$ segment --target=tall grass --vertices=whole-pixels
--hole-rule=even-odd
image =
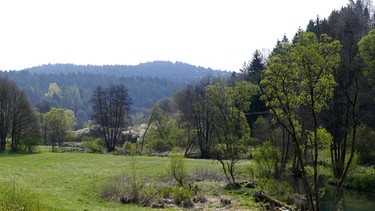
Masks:
[[[11,184],[2,185],[0,191],[0,210],[15,210],[34,211],[38,211],[49,210],[49,209],[41,204],[39,198],[28,191],[17,188],[15,182],[13,181],[12,180]]]

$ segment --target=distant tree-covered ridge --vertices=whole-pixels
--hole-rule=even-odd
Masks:
[[[76,73],[78,72],[95,74],[131,77],[131,76],[154,77],[163,78],[177,82],[188,83],[195,82],[207,75],[218,76],[226,76],[230,73],[226,71],[214,70],[210,68],[206,68],[192,65],[180,62],[158,61],[142,63],[136,65],[105,65],[101,66],[95,65],[85,65],[63,64],[51,64],[43,65],[25,69],[31,73],[42,74]]]
[[[176,63],[160,61],[141,64],[135,66],[125,65],[109,65],[103,66],[85,65],[63,64],[51,64],[34,67],[19,71],[0,71],[0,76],[13,81],[27,92],[28,97],[34,106],[43,101],[49,101],[54,107],[59,107],[72,110],[75,114],[79,125],[91,118],[91,114],[92,110],[90,101],[93,91],[97,86],[107,87],[114,85],[122,84],[129,90],[129,94],[133,102],[132,113],[151,108],[154,103],[163,98],[172,96],[175,91],[184,87],[188,84],[193,83],[208,75],[219,77],[226,77],[231,74],[228,72],[209,69],[178,62]]]

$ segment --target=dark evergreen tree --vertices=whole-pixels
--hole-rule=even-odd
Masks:
[[[240,70],[243,75],[243,77],[245,80],[257,85],[260,83],[262,71],[266,69],[266,64],[265,59],[261,52],[258,50],[256,50],[254,51],[252,60],[247,63],[244,63],[242,70],[241,68]]]
[[[338,11],[333,11],[329,17],[325,28],[321,28],[321,23],[317,20],[313,25],[310,21],[308,30],[316,32],[326,33],[334,39],[340,40],[342,47],[340,52],[341,58],[341,62],[339,67],[334,73],[335,78],[337,85],[334,91],[334,96],[330,103],[330,109],[323,114],[322,117],[329,132],[333,135],[333,139],[331,147],[331,159],[334,176],[338,179],[334,200],[334,209],[337,209],[337,205],[340,198],[340,191],[354,157],[356,137],[359,125],[362,124],[374,126],[373,120],[375,111],[374,109],[373,94],[369,91],[369,85],[367,80],[363,74],[363,63],[358,56],[358,43],[363,36],[368,33],[373,24],[369,14],[371,6],[371,1],[359,0],[356,1],[350,0],[347,6],[343,7]]]
[[[345,7],[338,11],[333,12],[328,20],[329,28],[326,33],[330,35],[335,39],[339,39],[342,45],[341,53],[341,63],[335,74],[336,81],[338,85],[335,90],[334,97],[327,115],[327,127],[333,135],[332,154],[332,159],[334,174],[337,178],[341,177],[344,171],[348,145],[351,131],[354,129],[352,124],[358,124],[361,122],[365,124],[370,123],[365,121],[365,117],[373,116],[371,106],[367,105],[368,100],[363,100],[368,97],[367,90],[366,80],[363,76],[362,63],[358,58],[358,43],[361,37],[368,33],[370,29],[370,21],[366,15],[364,4],[362,0],[357,0],[354,4],[353,0]],[[363,107],[369,108],[361,111],[357,108]],[[356,119],[353,119],[353,114]]]
[[[289,44],[289,40],[286,35],[284,35],[282,40],[277,40],[277,42],[270,56],[271,57],[275,55],[279,55],[280,54],[285,53],[286,48],[284,47],[289,46],[284,44],[287,43]]]
[[[256,51],[253,54],[253,58],[249,62],[244,64],[240,74],[239,80],[243,80],[248,81],[256,85],[259,85],[262,78],[263,71],[267,68],[266,65],[266,59],[264,55],[258,50],[254,50]],[[248,113],[246,116],[248,122],[251,126],[252,125],[260,114],[266,113],[268,109],[267,108],[264,102],[260,100],[260,95],[259,93],[251,97],[251,102],[250,106],[247,110],[251,111],[251,113]]]

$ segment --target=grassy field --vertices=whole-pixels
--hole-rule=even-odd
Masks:
[[[120,175],[130,171],[130,161],[131,157],[125,156],[117,156],[105,154],[73,153],[59,153],[42,152],[33,154],[12,154],[6,153],[0,154],[0,191],[5,189],[23,193],[37,201],[48,210],[143,210],[146,208],[129,205],[123,205],[119,203],[114,203],[101,199],[98,194],[98,188],[102,183],[107,181],[114,176]],[[168,158],[154,157],[138,157],[136,158],[137,165],[136,169],[141,178],[158,179],[167,177],[167,172]],[[220,168],[219,165],[211,160],[189,160],[185,163],[188,171],[199,167]]]

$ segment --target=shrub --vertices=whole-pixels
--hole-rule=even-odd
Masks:
[[[373,171],[367,170],[360,176],[360,184],[362,188],[362,189],[370,191],[374,191],[375,189],[375,175]]]
[[[103,185],[100,191],[100,195],[104,198],[106,198],[119,201],[123,203],[134,203],[146,205],[150,205],[160,194],[158,190],[151,185],[150,184],[146,185],[143,180],[139,178],[138,172],[136,168],[137,163],[136,150],[136,146],[137,145],[133,144],[128,145],[131,155],[130,168],[131,169],[128,175],[123,175],[119,177],[116,177],[108,183]]]
[[[129,151],[129,154],[131,154],[131,152],[134,147],[135,143],[132,143],[128,141],[126,141],[123,146],[123,147],[125,151]]]
[[[99,190],[100,196],[107,199],[120,202],[126,204],[133,203],[145,206],[151,206],[155,202],[160,201],[164,201],[161,199],[172,199],[175,204],[188,207],[192,204],[191,199],[193,195],[193,191],[186,185],[180,187],[177,182],[174,186],[167,186],[163,183],[155,181],[136,180],[135,184],[132,178],[127,175],[121,175],[123,176],[116,177],[102,185]]]
[[[152,184],[148,184],[148,185],[143,184],[143,188],[142,186],[139,193],[140,194],[139,197],[140,203],[146,206],[152,205],[151,204],[155,201],[156,201],[161,198],[162,198],[160,191],[160,188],[157,187]]]
[[[257,180],[257,187],[261,190],[267,190],[267,194],[268,194],[275,197],[280,200],[284,201],[288,198],[290,193],[292,192],[290,188],[290,186],[287,181],[276,180],[272,178],[269,179],[265,178],[261,178]]]
[[[262,146],[259,148],[254,157],[254,159],[257,165],[258,175],[259,177],[263,178],[270,178],[275,175],[276,172],[279,165],[280,157],[280,152],[276,149],[278,148],[274,147],[270,141],[265,141]]]
[[[21,150],[24,151],[29,152],[33,152],[37,151],[37,146],[41,143],[41,139],[37,138],[30,137],[30,138],[23,139],[21,142]]]
[[[130,149],[131,151],[131,159],[130,164],[131,168],[130,173],[130,190],[131,197],[133,200],[133,202],[139,202],[140,194],[140,192],[142,188],[142,182],[138,176],[138,173],[136,169],[137,162],[136,151],[136,145],[131,145]]]
[[[119,154],[128,155],[132,155],[137,153],[137,144],[135,143],[131,143],[133,142],[126,141],[123,145],[122,149],[119,149],[117,150]]]
[[[186,185],[180,186],[177,184],[175,184],[172,188],[172,192],[171,194],[173,198],[175,203],[178,205],[182,205],[186,207],[189,207],[191,202],[191,198],[193,194],[192,193],[190,189]]]
[[[354,189],[358,190],[371,191],[375,191],[375,173],[373,168],[371,167],[366,167],[368,168],[362,167],[360,168],[358,168],[355,173],[352,174],[347,180],[345,184],[345,187]]]
[[[156,202],[161,202],[162,204],[166,201],[172,201],[177,205],[185,207],[189,207],[193,206],[192,202],[192,198],[196,195],[196,189],[191,187],[188,185],[181,186],[177,183],[171,186],[162,181],[146,180],[136,180],[135,184],[131,176],[127,175],[123,175],[114,178],[100,186],[99,195],[102,197],[110,200],[128,204],[129,203],[133,203],[144,206],[151,206]],[[194,200],[203,201],[204,196],[203,195]]]
[[[375,142],[373,141],[375,138],[375,131],[372,129],[364,125],[361,125],[358,129],[358,133],[356,144],[356,149],[360,149],[359,152],[359,163],[363,165],[374,165],[375,161]]]
[[[184,186],[187,175],[185,168],[184,157],[182,154],[174,153],[172,153],[169,157],[169,162],[168,171],[178,183],[180,187]]]
[[[122,202],[123,203],[138,203],[142,201],[143,201],[141,197],[142,196],[141,192],[142,188],[141,188],[143,184],[140,180],[134,181],[127,175],[123,175],[114,178],[108,182],[102,185],[99,191],[101,197],[113,200]]]
[[[173,147],[173,143],[172,143],[168,140],[158,139],[154,139],[150,144],[150,146],[153,150],[161,152],[167,151],[171,151]]]
[[[87,136],[84,136],[82,139],[84,148],[85,148],[87,152],[96,153],[103,153],[105,148],[104,149],[104,144],[102,139],[100,138],[95,138]]]
[[[171,196],[172,188],[168,186],[163,186],[162,189],[162,193],[161,193],[163,198],[170,198]]]

